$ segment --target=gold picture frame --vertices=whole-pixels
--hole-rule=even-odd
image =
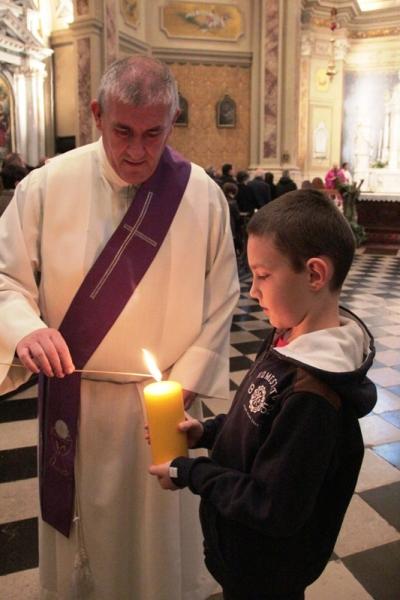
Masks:
[[[184,38],[188,39],[199,38],[208,40],[212,40],[236,42],[244,33],[244,20],[242,12],[236,5],[230,4],[220,4],[205,2],[197,2],[173,1],[160,8],[161,14],[161,28],[168,37],[173,38]]]
[[[180,113],[175,123],[175,126],[182,127],[187,127],[189,123],[189,107],[187,99],[179,93],[179,103]]]
[[[216,105],[216,124],[218,128],[236,128],[236,103],[229,95],[225,95]]]

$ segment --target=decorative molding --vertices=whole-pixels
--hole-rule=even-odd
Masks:
[[[303,6],[302,17],[303,28],[307,29],[308,27],[325,28],[329,29],[330,21],[330,14],[333,4],[337,11],[337,19],[339,26],[339,30],[345,28],[348,30],[348,36],[353,38],[385,37],[387,36],[398,35],[400,26],[400,11],[395,7],[390,7],[383,9],[363,12],[360,8],[356,0],[339,0],[328,2],[324,0],[303,0],[302,5]],[[379,23],[379,28],[375,25]]]
[[[21,64],[21,57],[27,58],[33,60],[32,64],[43,61],[48,57],[52,55],[53,51],[38,39],[28,28],[28,22],[25,15],[21,12],[17,15],[7,8],[2,10],[0,4],[0,41],[1,55],[0,60],[7,63],[16,64]],[[42,66],[38,66],[39,71]]]
[[[336,39],[334,45],[334,56],[335,60],[344,60],[346,57],[351,47],[349,43],[346,39],[342,38],[343,39]]]
[[[312,52],[313,44],[313,40],[309,34],[308,31],[307,33],[303,33],[301,40],[301,55],[307,57],[307,56],[311,56]]]
[[[400,25],[395,27],[387,27],[376,29],[362,31],[358,30],[358,31],[354,30],[349,32],[349,38],[356,39],[362,39],[380,37],[389,37],[394,36],[398,37],[400,34]]]
[[[120,0],[120,11],[124,21],[127,25],[135,29],[139,26],[140,22],[140,3],[135,0]]]
[[[122,54],[127,55],[132,53],[134,54],[136,53],[151,54],[152,50],[150,45],[137,39],[135,39],[130,35],[127,34],[122,31],[119,31],[119,50]]]
[[[76,10],[76,15],[79,17],[89,14],[89,0],[75,0]]]
[[[70,24],[69,29],[73,32],[75,37],[79,36],[96,35],[101,35],[103,31],[104,27],[103,22],[97,18],[92,17],[81,19]]]
[[[193,64],[216,65],[227,65],[249,67],[252,63],[252,52],[238,52],[218,51],[206,49],[202,50],[196,49],[168,48],[158,47],[154,47],[152,54],[156,57],[170,63],[180,63],[184,64],[189,63]]]

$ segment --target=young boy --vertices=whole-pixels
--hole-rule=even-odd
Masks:
[[[150,467],[150,473],[157,476],[162,487],[169,489],[188,486],[192,492],[201,496],[200,514],[205,541],[205,559],[208,569],[222,586],[225,600],[304,599],[304,591],[323,571],[331,555],[346,511],[354,491],[363,456],[363,444],[358,419],[371,411],[376,401],[376,387],[365,377],[374,357],[373,339],[364,324],[354,315],[338,305],[341,287],[351,265],[354,252],[354,238],[346,220],[323,193],[309,189],[287,193],[258,211],[248,225],[248,260],[254,278],[250,295],[257,300],[274,328],[267,337],[255,362],[238,390],[229,413],[201,423],[192,419],[180,424],[180,429],[188,432],[189,446],[211,448],[210,458],[177,458],[170,463]]]

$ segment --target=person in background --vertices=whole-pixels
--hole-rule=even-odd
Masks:
[[[2,183],[2,188],[0,196],[0,215],[2,214],[8,205],[14,194],[15,189],[17,185],[28,173],[27,168],[11,162],[4,165],[1,171],[0,175]]]
[[[265,182],[269,185],[271,193],[271,198],[272,200],[276,198],[276,186],[274,182],[274,176],[272,172],[266,172],[264,176],[264,178]]]
[[[251,216],[258,207],[257,203],[252,190],[248,185],[249,175],[248,171],[239,171],[237,174],[237,179],[238,191],[236,199],[240,212],[245,213],[246,216]]]
[[[232,164],[228,163],[222,165],[222,174],[218,182],[221,187],[223,187],[224,183],[230,182],[231,183],[236,183],[236,181],[234,175],[234,169]]]
[[[276,198],[290,191],[293,191],[297,189],[296,183],[291,179],[289,170],[283,170],[282,175],[277,184],[276,189]]]
[[[212,178],[215,181],[217,181],[218,177],[217,171],[213,165],[209,165],[205,170],[208,176]]]
[[[223,186],[223,191],[228,203],[230,215],[230,223],[236,254],[238,256],[242,255],[243,249],[242,222],[239,208],[237,203],[238,185],[231,182],[226,182]]]
[[[229,412],[202,422],[189,418],[178,426],[187,433],[190,447],[205,447],[211,450],[210,457],[192,458],[178,457],[171,462],[151,466],[149,472],[158,479],[164,489],[188,488],[201,498],[200,517],[203,529],[206,566],[223,587],[224,600],[303,600],[305,589],[320,576],[331,557],[345,514],[354,492],[365,449],[358,419],[370,413],[376,402],[376,387],[366,376],[376,354],[373,339],[367,328],[357,316],[339,306],[340,291],[353,259],[356,244],[349,224],[324,193],[314,190],[298,190],[284,195],[259,210],[248,224],[248,259],[253,278],[250,295],[258,301],[272,327],[247,375],[237,391]]]
[[[345,182],[345,176],[342,170],[338,168],[338,164],[334,164],[332,168],[328,170],[325,176],[325,189],[332,190],[337,189],[338,184]]]
[[[202,413],[201,395],[229,399],[229,336],[232,313],[238,300],[237,269],[226,200],[221,190],[202,168],[189,162],[166,144],[180,110],[176,83],[167,65],[151,57],[136,55],[114,62],[103,75],[97,99],[90,104],[101,139],[58,156],[29,174],[17,187],[14,198],[0,220],[0,394],[16,388],[34,373],[40,373],[40,456],[39,465],[41,506],[39,564],[42,598],[96,600],[204,600],[218,589],[203,565],[201,532],[194,518],[199,505],[190,494],[168,499],[147,475],[150,453],[141,433],[144,427],[143,388],[149,381],[141,349],[152,351],[164,378],[181,382],[186,406],[194,416]],[[24,368],[8,367],[16,354]]]
[[[319,177],[314,177],[312,181],[311,182],[311,187],[314,189],[320,190],[324,190],[325,188],[324,181]]]
[[[348,184],[350,185],[353,181],[351,173],[349,169],[349,163],[347,162],[343,162],[341,166],[341,171],[343,175],[344,179],[344,183]]]
[[[251,191],[255,200],[258,209],[271,201],[271,192],[269,186],[264,179],[264,172],[261,170],[256,170],[253,178],[247,183],[248,187]]]
[[[303,180],[302,184],[301,185],[301,189],[310,189],[312,188],[312,184],[310,180]]]

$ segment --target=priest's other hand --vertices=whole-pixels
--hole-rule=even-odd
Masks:
[[[50,328],[41,328],[31,333],[20,340],[16,347],[16,352],[22,364],[29,370],[34,373],[43,372],[46,376],[51,377],[55,376],[61,378],[73,372],[75,368],[67,345],[64,339],[57,329]]]
[[[196,419],[194,419],[187,413],[185,413],[185,421],[180,422],[178,426],[179,430],[187,434],[188,447],[192,448],[196,447],[198,442],[201,438],[204,432],[204,428],[201,422]]]
[[[178,489],[178,488],[172,481],[169,475],[169,468],[171,464],[171,461],[157,465],[151,465],[149,468],[149,473],[152,475],[157,476],[161,487],[164,489],[174,491]]]

